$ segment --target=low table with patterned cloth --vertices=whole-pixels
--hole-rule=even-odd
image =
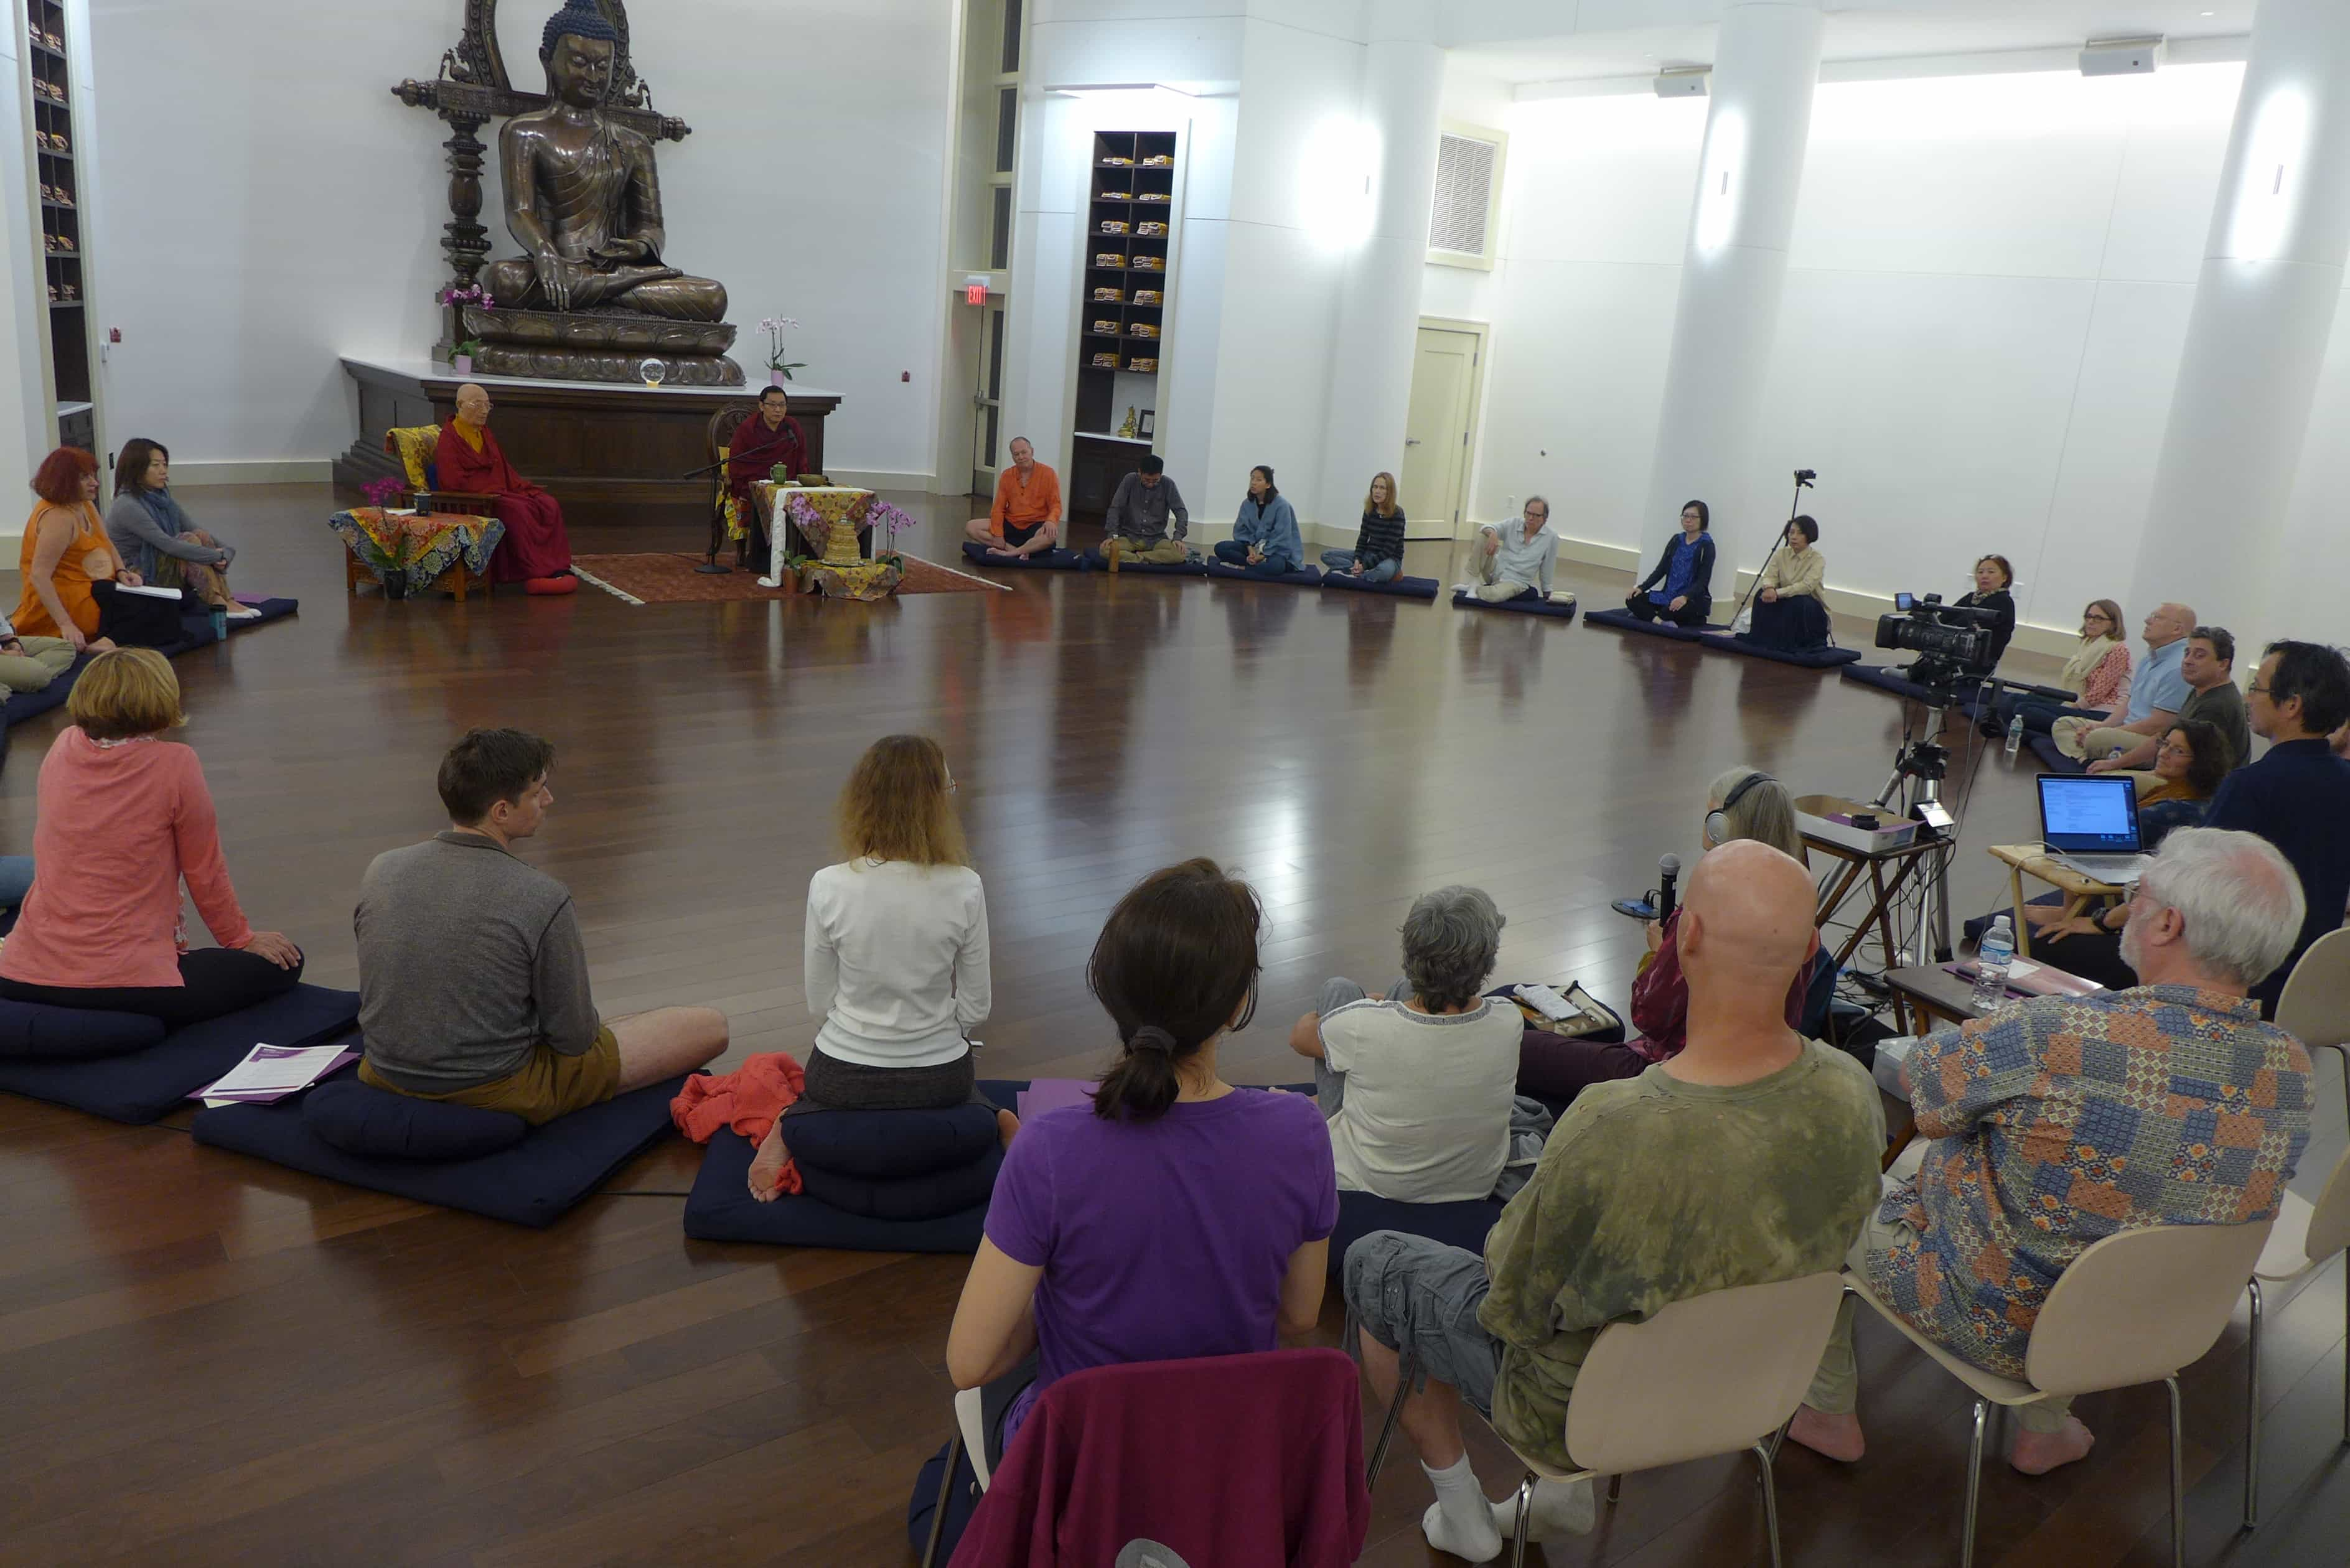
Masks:
[[[328,523],[347,547],[347,591],[356,595],[363,573],[372,576],[390,597],[429,589],[446,589],[463,603],[471,586],[488,591],[489,559],[503,538],[504,524],[492,517],[456,513],[390,512],[372,506],[353,508],[335,514]]]
[[[894,552],[868,558],[859,546],[859,535],[877,528],[891,538],[913,525],[911,518],[868,490],[836,486],[814,487],[763,483],[757,486],[762,511],[771,519],[778,504],[806,544],[813,559],[789,564],[781,546],[772,543],[770,575],[758,579],[764,587],[782,587],[787,571],[793,575],[797,591],[864,600],[882,599],[896,590],[904,570]]]

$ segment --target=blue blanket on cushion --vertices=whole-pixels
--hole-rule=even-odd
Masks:
[[[1712,649],[1748,656],[1804,668],[1823,669],[1852,664],[1862,657],[1857,649],[1825,647],[1791,650],[1765,647],[1728,634],[1709,632],[1699,639],[1701,645]]]
[[[1204,573],[1210,577],[1230,581],[1274,584],[1301,587],[1317,587],[1324,581],[1324,574],[1317,567],[1307,566],[1277,576],[1260,576],[1217,560],[1205,563]]]
[[[191,1093],[231,1070],[257,1043],[296,1047],[323,1044],[356,1027],[359,994],[303,984],[274,1000],[167,1034],[158,1044],[94,1060],[0,1060],[0,1090],[59,1104],[118,1121],[137,1124],[152,1123],[181,1106]]]
[[[962,547],[966,559],[977,566],[989,569],[1077,570],[1083,568],[1080,553],[1064,549],[1043,550],[1025,557],[991,555],[988,547],[974,540],[966,539]]]
[[[1456,591],[1451,599],[1455,608],[1514,612],[1572,620],[1577,613],[1576,602],[1572,596],[1561,595],[1547,601],[1532,593],[1497,603],[1484,600],[1472,594]]]
[[[533,1129],[514,1146],[496,1153],[447,1161],[358,1156],[328,1144],[306,1123],[302,1095],[265,1106],[244,1105],[205,1109],[195,1116],[191,1128],[197,1141],[352,1186],[535,1228],[546,1226],[592,1194],[636,1154],[675,1131],[669,1108],[686,1075],[582,1109]]]
[[[1653,636],[1675,641],[1694,642],[1711,635],[1727,633],[1727,627],[1684,628],[1666,620],[1645,621],[1624,609],[1603,609],[1588,612],[1584,618],[1587,625],[1603,626],[1613,629]]]
[[[1409,597],[1433,602],[1440,590],[1440,583],[1434,578],[1399,576],[1382,583],[1370,582],[1344,572],[1326,572],[1322,580],[1324,587],[1356,592]]]

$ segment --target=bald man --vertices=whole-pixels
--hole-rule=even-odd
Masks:
[[[1505,1209],[1479,1255],[1399,1231],[1372,1232],[1347,1251],[1343,1285],[1365,1369],[1379,1399],[1392,1400],[1405,1349],[1429,1382],[1405,1403],[1400,1419],[1438,1495],[1422,1523],[1430,1544],[1477,1563],[1493,1559],[1515,1523],[1515,1491],[1499,1504],[1485,1500],[1463,1448],[1459,1407],[1468,1402],[1517,1450],[1561,1469],[1577,1468],[1564,1449],[1565,1411],[1582,1361],[1604,1324],[1648,1317],[1671,1303],[1717,1290],[1836,1271],[1877,1199],[1885,1130],[1879,1097],[1868,1073],[1843,1053],[1801,1037],[1783,1019],[1788,987],[1816,949],[1812,882],[1800,864],[1761,842],[1737,841],[1707,853],[1687,888],[1678,938],[1690,999],[1685,1050],[1638,1076],[1585,1088],[1552,1133],[1532,1181]],[[1588,1530],[1595,1513],[1588,1484],[1540,1483],[1534,1495],[1531,1532],[1537,1539]]]
[[[2159,740],[2187,704],[2190,689],[2183,669],[2188,639],[2197,628],[2197,613],[2189,606],[2166,602],[2147,615],[2141,629],[2147,653],[2132,671],[2131,694],[2121,722],[2109,724],[2100,720],[2073,717],[2057,719],[2051,730],[2059,750],[2071,758],[2086,761],[2105,759],[2117,751],[2126,754],[2150,738]],[[2150,766],[2151,750],[2145,756]]]
[[[489,575],[494,583],[520,583],[531,594],[567,594],[577,587],[561,509],[553,495],[516,473],[488,427],[493,404],[484,387],[468,382],[457,390],[454,416],[442,429],[435,453],[434,488],[496,496],[493,510],[504,533],[492,557]]]

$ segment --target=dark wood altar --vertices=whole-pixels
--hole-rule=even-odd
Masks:
[[[382,451],[387,430],[446,422],[453,414],[456,390],[470,380],[484,387],[494,403],[491,427],[518,472],[555,493],[572,524],[708,526],[714,485],[712,476],[681,477],[707,464],[707,431],[712,415],[727,407],[752,408],[757,392],[748,389],[645,387],[462,376],[442,363],[342,360],[356,388],[359,424],[352,445],[333,463],[336,486],[355,502],[364,483],[401,472],[397,460]],[[793,387],[788,408],[805,430],[809,470],[824,472],[826,418],[841,404],[837,394]]]

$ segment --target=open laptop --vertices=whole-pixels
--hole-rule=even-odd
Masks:
[[[2043,839],[2052,857],[2086,877],[2121,887],[2136,883],[2147,862],[2138,828],[2134,780],[2125,775],[2069,775],[2043,774],[2038,779]]]

